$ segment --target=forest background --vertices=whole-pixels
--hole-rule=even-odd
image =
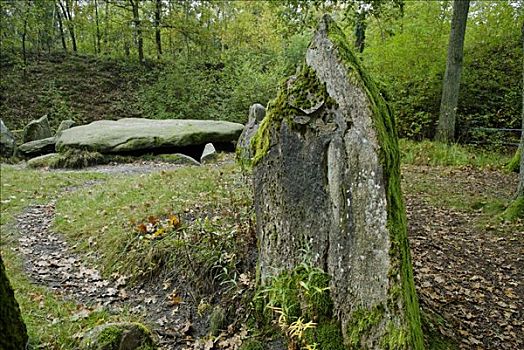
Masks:
[[[0,96],[2,100],[0,115],[10,129],[20,129],[29,121],[46,114],[55,128],[61,120],[71,118],[80,124],[100,119],[116,119],[124,117],[218,119],[246,123],[248,107],[255,102],[266,104],[274,96],[281,80],[292,74],[300,63],[320,12],[332,13],[354,43],[365,65],[390,101],[395,113],[400,136],[417,140],[433,138],[437,124],[452,11],[452,1],[367,0],[363,1],[219,1],[57,0],[53,1],[33,0],[15,1],[3,0],[1,4],[1,63]],[[456,136],[459,142],[488,144],[492,147],[502,147],[509,143],[518,143],[520,132],[490,129],[519,129],[521,124],[522,66],[522,1],[472,1],[467,24]]]

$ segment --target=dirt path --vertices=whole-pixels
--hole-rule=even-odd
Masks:
[[[95,267],[87,265],[85,258],[75,253],[62,234],[53,231],[51,227],[55,213],[55,200],[45,205],[31,205],[15,218],[16,228],[19,233],[19,251],[23,257],[25,271],[34,283],[45,286],[57,294],[75,302],[82,306],[76,317],[87,317],[90,312],[97,309],[104,308],[113,313],[120,313],[125,308],[142,317],[149,325],[158,338],[160,349],[179,349],[191,343],[194,339],[188,334],[199,335],[192,326],[198,324],[198,320],[193,321],[195,314],[193,305],[182,303],[173,306],[172,295],[171,282],[169,278],[154,283],[147,281],[141,284],[131,286],[123,276],[114,276],[110,279],[103,279],[101,273]],[[115,166],[99,166],[86,169],[86,170],[106,173],[132,175],[144,174],[162,170],[177,168],[181,165],[146,163],[142,162]],[[83,186],[67,188],[63,192],[69,192],[98,183],[97,181],[88,181]],[[179,297],[189,301],[190,296],[179,290]],[[87,254],[96,257],[97,251],[95,246]]]

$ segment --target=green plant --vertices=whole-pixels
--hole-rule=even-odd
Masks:
[[[255,304],[260,316],[269,321],[275,322],[286,337],[291,347],[297,347],[305,349],[323,349],[326,339],[316,330],[325,330],[324,325],[332,322],[332,302],[329,292],[329,276],[322,270],[312,266],[305,261],[290,271],[284,271],[275,277],[270,277],[260,289],[255,297]]]
[[[58,157],[54,158],[50,161],[50,168],[64,168],[79,169],[87,167],[101,164],[105,164],[109,162],[109,158],[96,151],[92,151],[72,149],[67,149],[64,153],[60,153]]]
[[[401,157],[402,163],[407,164],[437,166],[473,166],[482,168],[487,167],[501,168],[507,163],[509,156],[501,153],[455,144],[448,145],[443,143],[427,141],[417,142],[401,139],[400,143]]]

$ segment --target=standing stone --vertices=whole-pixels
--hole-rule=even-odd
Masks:
[[[65,120],[63,120],[60,124],[57,130],[56,134],[57,138],[61,133],[63,131],[75,126],[76,124],[73,120],[69,119]]]
[[[241,134],[237,143],[236,150],[236,156],[237,160],[242,166],[250,164],[253,154],[252,154],[250,145],[253,135],[255,135],[261,122],[265,116],[266,112],[265,107],[260,104],[256,103],[251,106],[249,110],[248,121],[244,128]]]
[[[204,148],[203,152],[201,156],[200,161],[202,164],[210,162],[216,159],[217,157],[217,153],[215,148],[213,144],[211,143],[207,143]]]
[[[24,129],[23,136],[23,142],[26,143],[32,141],[48,138],[54,136],[49,123],[47,115],[45,115],[39,119],[31,121]]]
[[[0,349],[7,350],[14,350],[25,349],[28,339],[26,327],[21,316],[19,307],[8,279],[6,273],[3,261],[0,254]]]
[[[14,154],[16,147],[16,142],[14,137],[7,127],[5,126],[4,122],[0,118],[0,156],[5,157],[10,157]]]
[[[307,50],[305,63],[298,73],[284,83],[277,97],[268,107],[267,114],[254,138],[254,169],[255,203],[259,248],[259,271],[262,283],[270,277],[292,269],[304,261],[304,250],[308,251],[310,263],[326,272],[330,277],[330,294],[333,304],[333,315],[340,323],[345,345],[351,349],[422,349],[423,345],[417,296],[415,291],[407,236],[405,209],[401,195],[398,141],[391,112],[377,88],[350,49],[345,36],[330,17],[325,15]]]

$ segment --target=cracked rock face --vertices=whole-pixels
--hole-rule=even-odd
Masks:
[[[351,324],[355,322],[354,315],[364,310],[381,309],[382,318],[353,344],[360,347],[379,348],[392,336],[393,330],[405,333],[407,340],[398,348],[417,348],[420,341],[415,333],[420,333],[420,324],[410,325],[419,318],[406,239],[405,212],[400,196],[398,146],[389,111],[383,99],[361,70],[355,57],[334,35],[339,35],[339,30],[330,18],[325,17],[308,48],[304,65],[294,77],[289,78],[274,102],[269,105],[263,128],[265,134],[258,133],[257,137],[268,137],[269,148],[254,168],[255,202],[260,253],[259,258],[260,274],[262,281],[283,271],[290,270],[304,260],[305,250],[313,265],[321,268],[331,276],[331,294],[334,304],[334,316],[341,322],[342,332],[348,344]],[[393,295],[393,290],[405,291]]]

